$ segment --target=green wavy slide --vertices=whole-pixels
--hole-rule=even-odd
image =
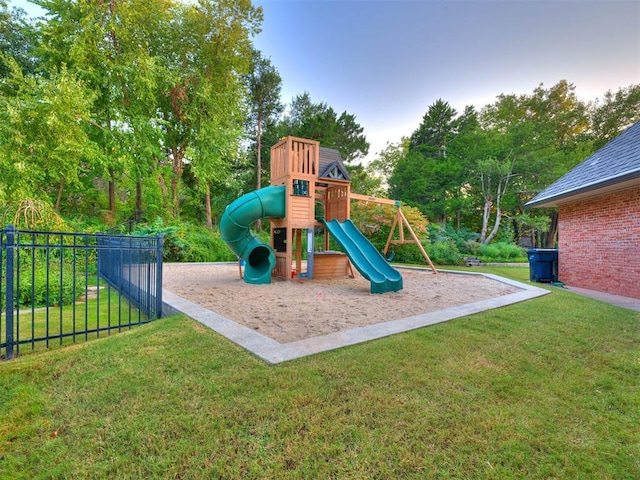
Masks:
[[[383,293],[397,291],[403,289],[403,280],[401,274],[389,264],[379,251],[375,247],[357,228],[350,219],[340,223],[337,219],[327,222],[323,220],[324,225],[335,240],[342,246],[351,262],[362,275],[371,282],[371,293]]]

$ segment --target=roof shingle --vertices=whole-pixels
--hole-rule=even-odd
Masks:
[[[338,150],[324,147],[320,147],[319,152],[319,178],[332,178],[332,172],[336,171],[346,180],[350,180],[350,177]]]
[[[640,122],[637,122],[540,193],[527,203],[525,207],[540,207],[557,206],[559,202],[565,201],[579,195],[583,196],[591,192],[595,193],[605,188],[635,179],[640,179]]]

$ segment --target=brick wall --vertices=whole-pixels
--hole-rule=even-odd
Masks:
[[[591,289],[640,299],[640,186],[631,188],[581,201],[559,206],[559,279],[567,285]]]

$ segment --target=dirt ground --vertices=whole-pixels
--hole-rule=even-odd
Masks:
[[[382,294],[371,294],[369,282],[355,271],[355,277],[326,280],[274,280],[271,284],[261,285],[247,284],[241,279],[238,264],[163,264],[163,288],[220,315],[259,332],[281,343],[286,343],[367,325],[393,320],[504,295],[516,292],[517,288],[482,276],[439,273],[434,275],[431,270],[413,270],[401,269],[404,287],[401,291]]]

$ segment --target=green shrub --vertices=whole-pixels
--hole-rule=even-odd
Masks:
[[[185,223],[177,225],[165,225],[161,219],[157,219],[153,224],[139,227],[133,234],[138,235],[163,235],[163,260],[169,262],[215,262],[234,261],[238,258],[220,237],[218,232],[203,227]]]
[[[480,244],[478,251],[478,255],[486,259],[490,259],[494,260],[500,257],[500,251],[498,247],[494,244]]]
[[[526,251],[522,247],[506,242],[497,242],[486,245],[479,244],[477,254],[480,259],[485,262],[496,262],[523,261],[526,257]]]
[[[439,241],[426,245],[425,249],[433,263],[441,265],[461,265],[464,259],[455,242],[451,239],[443,241]]]
[[[40,307],[58,305],[67,305],[72,303],[85,292],[85,277],[76,273],[74,289],[74,277],[71,265],[63,265],[62,281],[60,281],[60,264],[50,262],[48,270],[45,262],[37,262],[33,271],[30,264],[22,264],[21,271],[19,289],[16,302],[20,305]]]
[[[479,255],[480,249],[481,251],[482,244],[480,244],[476,241],[472,240],[468,240],[463,243],[463,245],[461,249],[461,253],[465,254],[468,256],[475,256]]]
[[[3,227],[8,224],[12,224],[16,229],[35,230],[66,231],[68,228],[64,219],[55,211],[53,207],[49,202],[38,199],[27,198],[21,200],[16,203],[10,203],[0,206],[0,221]]]
[[[186,247],[182,250],[182,254],[179,261],[186,262],[202,262],[223,261],[227,259],[235,261],[235,257],[225,243],[219,237],[212,235],[211,231],[205,232],[195,232],[188,232],[186,239],[188,243]]]
[[[475,243],[479,237],[477,233],[468,231],[467,229],[456,229],[449,224],[445,226],[438,224],[429,224],[429,237],[433,243],[446,241],[450,240],[453,241],[461,252],[465,252],[465,245]]]
[[[432,244],[433,255],[429,253],[430,257],[441,257],[444,262],[433,260],[437,263],[459,264],[466,255],[476,257],[485,262],[501,262],[526,261],[526,253],[524,249],[508,241],[499,241],[488,244],[478,243],[478,234],[464,229],[456,230],[450,225],[445,226],[429,224],[429,233]],[[452,250],[451,244],[455,246],[458,251]],[[455,261],[459,254],[461,261]],[[508,237],[506,228],[504,238]]]
[[[424,264],[426,261],[422,255],[417,245],[413,244],[404,244],[402,245],[392,245],[387,253],[387,257],[398,263],[417,264]],[[382,244],[381,252],[384,247]]]

